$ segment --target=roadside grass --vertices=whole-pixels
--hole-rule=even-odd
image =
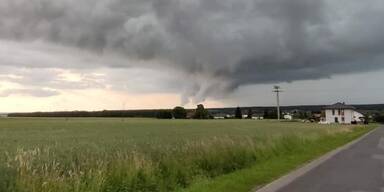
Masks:
[[[364,127],[294,123],[287,123],[272,121],[232,120],[214,121],[172,120],[138,119],[85,119],[81,118],[69,119],[53,119],[15,118],[17,119],[0,119],[0,191],[19,192],[98,192],[153,191],[247,191],[254,186],[266,183],[307,161],[358,137],[372,128]]]
[[[241,191],[245,192],[247,191],[256,190],[264,185],[273,181],[293,170],[328,152],[329,152],[356,139],[367,133],[377,127],[379,125],[371,125],[368,127],[359,127],[348,133],[341,133],[330,136],[325,136],[314,141],[305,142],[300,146],[293,146],[289,151],[274,156],[267,160],[257,163],[251,167],[212,179],[205,179],[198,182],[186,189],[183,189],[182,192],[226,192]]]

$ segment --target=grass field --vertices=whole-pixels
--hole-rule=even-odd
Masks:
[[[352,140],[369,131],[372,127],[360,127],[268,121],[238,120],[208,120],[204,121],[184,120],[124,119],[81,118],[77,119],[37,119],[29,118],[11,119],[0,119],[0,191],[31,192],[52,192],[56,191],[93,192],[153,191],[246,191],[257,185],[266,183],[303,163]]]

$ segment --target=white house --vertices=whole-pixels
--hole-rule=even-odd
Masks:
[[[351,124],[353,122],[361,122],[365,116],[355,110],[355,107],[347,105],[344,103],[339,103],[341,102],[328,106],[324,108],[325,112],[325,123],[330,123]]]
[[[284,114],[284,116],[283,116],[285,120],[293,120],[293,116],[292,115],[287,113],[288,114]]]
[[[223,113],[220,113],[212,115],[214,116],[214,119],[223,119],[232,117],[228,114]]]
[[[262,116],[253,116],[252,119],[255,120],[263,120],[265,118]]]

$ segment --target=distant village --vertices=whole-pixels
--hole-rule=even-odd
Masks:
[[[360,105],[349,105],[344,102],[339,102],[329,105],[286,106],[280,106],[280,93],[283,91],[280,86],[275,85],[272,90],[276,95],[276,106],[264,107],[247,107],[225,108],[212,108],[208,109],[202,104],[197,105],[196,109],[185,109],[184,107],[178,106],[172,109],[131,110],[114,110],[92,111],[67,111],[45,112],[21,113],[0,114],[0,117],[63,117],[67,118],[74,117],[102,117],[123,118],[127,117],[136,118],[180,119],[214,119],[218,120],[233,119],[245,119],[254,120],[275,119],[283,121],[298,121],[308,123],[331,124],[367,124],[370,122],[384,122],[384,104]]]
[[[114,110],[92,111],[72,111],[19,113],[1,114],[0,117],[64,117],[68,118],[73,117],[102,117],[123,118],[127,117],[132,118],[148,118],[171,119],[214,119],[218,120],[233,119],[250,119],[255,120],[274,119],[278,119],[276,107],[247,107],[225,108],[211,108],[205,109],[203,105],[198,105],[196,109],[185,109],[182,107],[176,107],[172,109],[132,110]],[[330,123],[350,124],[367,123],[373,121],[384,122],[384,104],[366,105],[349,105],[343,102],[339,102],[331,105],[285,106],[282,106],[280,112],[281,121],[297,121],[310,123],[332,124]]]
[[[297,108],[291,107],[284,108],[281,112],[281,119],[287,121],[300,120],[304,122],[317,122],[323,124],[339,123],[342,124],[356,124],[367,123],[369,119],[373,119],[373,115],[371,115],[365,110],[358,110],[355,106],[348,105],[343,102],[339,102],[328,106],[302,106]],[[271,119],[277,119],[277,110],[269,107],[265,108],[255,107],[257,108],[246,108],[242,109],[238,108],[233,112],[231,114],[230,110],[216,109],[211,109],[210,111],[212,114],[214,119],[229,119],[240,118],[239,115],[236,115],[236,111],[241,110],[240,114],[242,119],[252,119],[256,120]],[[364,112],[367,115],[363,115]]]

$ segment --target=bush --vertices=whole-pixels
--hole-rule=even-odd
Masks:
[[[162,110],[158,112],[156,116],[158,119],[172,119],[173,117],[172,112],[169,110]]]
[[[384,115],[377,115],[374,119],[375,121],[380,123],[384,123]]]
[[[252,119],[253,115],[253,112],[251,108],[249,108],[248,111],[247,115],[247,119]]]
[[[187,117],[187,112],[185,108],[181,107],[175,107],[172,112],[173,112],[173,117],[176,119],[186,119]]]
[[[241,107],[237,107],[235,113],[235,118],[238,119],[242,119],[242,112],[240,108]]]

